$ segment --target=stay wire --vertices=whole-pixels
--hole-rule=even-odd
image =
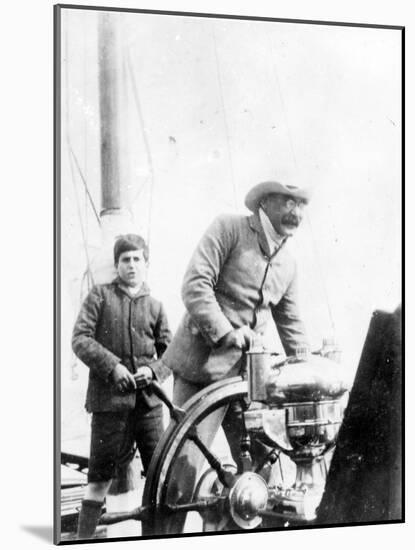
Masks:
[[[96,208],[90,192],[85,178],[80,167],[78,160],[70,144],[69,137],[68,138],[68,146],[71,156],[72,156],[76,166],[78,173],[83,184],[85,189],[86,194],[88,198],[94,213],[99,226],[101,226],[101,221],[100,219]]]
[[[133,210],[134,206],[138,201],[141,195],[146,188],[150,178],[148,175],[146,175],[142,184],[138,185],[133,195],[129,200],[129,204],[127,207],[133,220],[134,218],[134,212]],[[124,94],[124,102],[128,104],[128,90],[130,82],[130,70],[127,66],[126,59],[127,55],[124,53],[122,63],[123,84]],[[145,235],[147,240],[147,233],[146,235]]]
[[[90,262],[87,244],[87,236],[83,224],[80,203],[76,187],[75,177],[73,163],[74,159],[77,165],[78,171],[84,183],[85,191],[90,200],[94,211],[95,208],[87,186],[78,162],[70,144],[69,125],[69,73],[68,66],[69,50],[68,31],[66,30],[64,37],[65,56],[64,61],[65,87],[65,126],[66,142],[72,182],[73,183],[74,193],[77,210],[86,259],[86,270],[82,276],[80,286],[80,298],[82,294],[83,285],[86,275],[88,283],[94,284],[93,275],[90,266]],[[76,381],[79,376],[77,372],[77,358],[73,351],[71,353],[71,380]],[[86,218],[86,202],[85,200],[85,220]],[[99,217],[97,222],[100,224]]]
[[[153,213],[154,194],[155,184],[155,175],[153,162],[150,145],[145,125],[137,84],[134,71],[131,60],[130,50],[128,48],[126,52],[127,66],[131,83],[133,96],[141,126],[144,145],[147,157],[148,166],[150,171],[150,196],[147,229],[147,243],[150,248],[151,236],[151,229]]]
[[[83,117],[84,149],[83,154],[84,164],[84,168],[85,174],[88,174],[88,146],[87,117],[85,116]],[[84,209],[85,231],[86,242],[89,242],[88,228],[88,198],[90,194],[86,184],[86,178],[83,178],[84,184]],[[87,95],[87,55],[83,55],[83,92],[85,98]],[[83,49],[85,53],[87,49],[86,44],[87,26],[84,20],[83,25]],[[87,279],[88,290],[90,290],[89,283],[89,275]],[[92,201],[92,196],[90,200]]]
[[[214,26],[214,22],[211,22],[211,29],[213,42],[214,46],[215,60],[217,75],[218,82],[219,86],[219,92],[223,115],[228,154],[230,168],[234,199],[234,207],[237,212],[239,203],[238,196],[238,191],[235,180],[234,168],[233,164],[232,153],[230,138],[229,126],[227,117],[226,113],[226,109],[224,97],[223,86],[218,53],[217,43]]]
[[[273,61],[271,64],[273,74],[282,109],[285,124],[289,143],[295,169],[298,173],[298,166],[292,137],[292,133],[289,125],[286,111],[285,102],[283,97],[282,90],[278,73],[276,61],[276,54],[273,45],[271,37],[270,31],[268,31],[268,37],[269,47],[271,54],[271,58]]]
[[[310,231],[312,244],[316,261],[318,268],[322,286],[325,298],[332,330],[335,334],[336,329],[331,307],[327,290],[325,277],[323,271],[322,266],[315,239],[312,225],[310,217],[306,211],[305,215]]]
[[[85,230],[81,212],[81,209],[78,195],[76,187],[75,177],[72,157],[70,155],[70,166],[75,197],[75,199],[80,226],[83,243],[85,252],[87,267],[87,271],[89,272],[93,285],[94,281],[90,265],[90,261],[88,249],[88,244],[86,238]]]
[[[78,170],[95,212],[96,212],[93,202],[78,162],[71,146],[69,128],[69,77],[68,62],[69,54],[68,31],[66,31],[64,40],[65,48],[65,72],[65,120],[66,126],[65,130],[69,161],[76,205],[81,230],[81,234],[83,242],[89,276],[94,285],[94,280],[90,266],[90,262],[87,243],[87,239],[84,227],[79,199],[77,191],[76,181],[73,163],[75,162]],[[98,217],[98,221],[100,225],[100,221]]]
[[[268,31],[268,39],[272,62],[271,64],[275,82],[281,105],[289,143],[295,169],[298,175],[298,165],[291,130],[288,121],[285,104],[277,68],[276,59],[276,55],[271,38],[271,35]],[[316,243],[310,217],[306,212],[306,219],[309,226],[312,244],[321,282],[322,284],[324,297],[332,329],[335,333],[335,325],[326,284],[326,278],[324,274]]]

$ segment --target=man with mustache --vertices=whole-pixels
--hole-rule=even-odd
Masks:
[[[174,371],[174,402],[180,406],[201,389],[214,382],[240,373],[244,362],[243,349],[247,348],[254,337],[262,336],[271,318],[275,324],[286,354],[293,355],[298,347],[308,346],[298,308],[296,263],[285,246],[287,239],[293,235],[301,222],[304,208],[310,199],[307,190],[273,181],[266,181],[253,187],[246,196],[245,204],[253,215],[222,215],[215,219],[202,238],[193,254],[184,277],[182,296],[187,311],[171,343],[163,356],[163,362]],[[239,412],[231,408],[213,413],[202,422],[200,428],[205,442],[209,447],[221,421],[235,461],[238,465],[241,424]],[[191,499],[194,480],[201,465],[201,459],[189,452],[186,457],[186,487],[180,486],[181,500]],[[177,531],[182,528],[182,519],[177,518]],[[178,473],[177,486],[182,485]]]

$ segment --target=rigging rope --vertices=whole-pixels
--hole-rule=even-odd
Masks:
[[[83,121],[84,147],[84,166],[85,174],[89,173],[88,172],[88,159],[87,136],[87,117],[85,116]],[[86,180],[85,178],[84,191],[84,211],[85,229],[86,241],[89,242],[88,235],[88,204],[87,200],[89,195],[89,191],[86,185]],[[84,97],[86,97],[87,91],[87,57],[85,54],[83,57],[83,91]],[[86,26],[84,23],[83,28],[83,51],[85,52],[87,48],[86,45]],[[88,284],[88,290],[90,290],[89,285],[89,275],[87,280]]]
[[[142,130],[144,144],[146,152],[149,170],[150,170],[150,196],[147,229],[147,243],[150,248],[151,242],[151,227],[153,211],[153,203],[155,183],[155,175],[153,163],[149,141],[146,129],[139,96],[137,83],[136,82],[135,76],[131,61],[130,50],[128,49],[126,54],[128,71],[129,71],[130,78],[134,100],[138,114]]]
[[[284,120],[287,131],[291,152],[293,159],[295,169],[298,173],[298,166],[293,143],[291,130],[290,129],[287,118],[285,104],[283,96],[275,60],[276,56],[274,50],[270,32],[266,35],[268,36],[269,47],[271,54],[271,59],[274,60],[271,64],[272,70],[276,84],[276,86],[280,99]]]
[[[93,200],[89,190],[88,187],[86,180],[83,174],[76,156],[70,144],[69,136],[67,139],[68,143],[68,147],[77,168],[77,170],[84,186],[85,190],[86,193],[92,208],[98,223],[100,227],[101,225],[101,221],[100,219]]]
[[[310,229],[311,239],[314,251],[314,254],[316,259],[316,263],[318,267],[324,295],[328,311],[330,321],[333,332],[335,333],[335,324],[330,303],[326,285],[325,277],[323,273],[322,267],[315,239],[310,217],[306,211],[305,216]]]
[[[70,166],[75,197],[77,207],[77,211],[79,219],[82,238],[84,246],[85,252],[86,257],[87,269],[90,275],[92,282],[94,282],[93,277],[90,266],[90,261],[85,232],[81,211],[78,194],[77,193],[74,173],[73,162],[71,155],[69,159],[70,161]]]
[[[89,197],[92,205],[96,214],[93,202],[78,162],[70,144],[69,125],[69,82],[68,61],[69,54],[68,37],[68,33],[65,33],[65,107],[66,139],[71,174],[77,211],[85,253],[88,273],[88,281],[91,280],[93,285],[94,283],[93,276],[90,267],[90,262],[87,244],[87,240],[83,223],[80,204],[76,186],[76,180],[74,172],[74,161],[76,164],[77,168]]]
[[[215,59],[216,66],[217,72],[217,77],[219,86],[220,96],[225,128],[225,134],[227,142],[227,148],[231,174],[231,179],[233,188],[234,202],[234,207],[237,212],[238,210],[239,201],[238,198],[238,191],[237,186],[235,181],[234,168],[232,158],[229,129],[224,98],[222,81],[219,61],[217,48],[217,44],[215,32],[214,27],[214,23],[212,20],[211,25],[211,29],[214,47]]]
[[[298,166],[291,132],[286,113],[286,109],[277,69],[276,62],[276,55],[274,50],[270,32],[267,33],[272,62],[271,65],[282,109],[285,124],[294,165],[297,175],[299,174]],[[310,229],[311,239],[317,266],[319,271],[319,275],[322,283],[324,298],[325,299],[331,326],[334,333],[335,331],[335,325],[328,294],[326,284],[326,278],[323,271],[315,239],[310,217],[306,211],[306,219]]]

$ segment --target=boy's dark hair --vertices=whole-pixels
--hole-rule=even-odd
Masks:
[[[141,236],[134,234],[128,234],[117,237],[116,241],[114,245],[114,263],[117,264],[119,260],[120,255],[125,252],[135,250],[143,250],[143,255],[145,260],[148,261],[149,255],[149,250],[147,245],[145,241]]]

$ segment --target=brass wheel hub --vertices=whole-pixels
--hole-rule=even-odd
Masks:
[[[244,529],[252,529],[258,526],[262,521],[262,517],[258,514],[266,508],[268,500],[268,488],[264,479],[258,474],[251,472],[244,472],[238,479],[230,491],[229,497],[230,511],[233,519],[238,526]]]

